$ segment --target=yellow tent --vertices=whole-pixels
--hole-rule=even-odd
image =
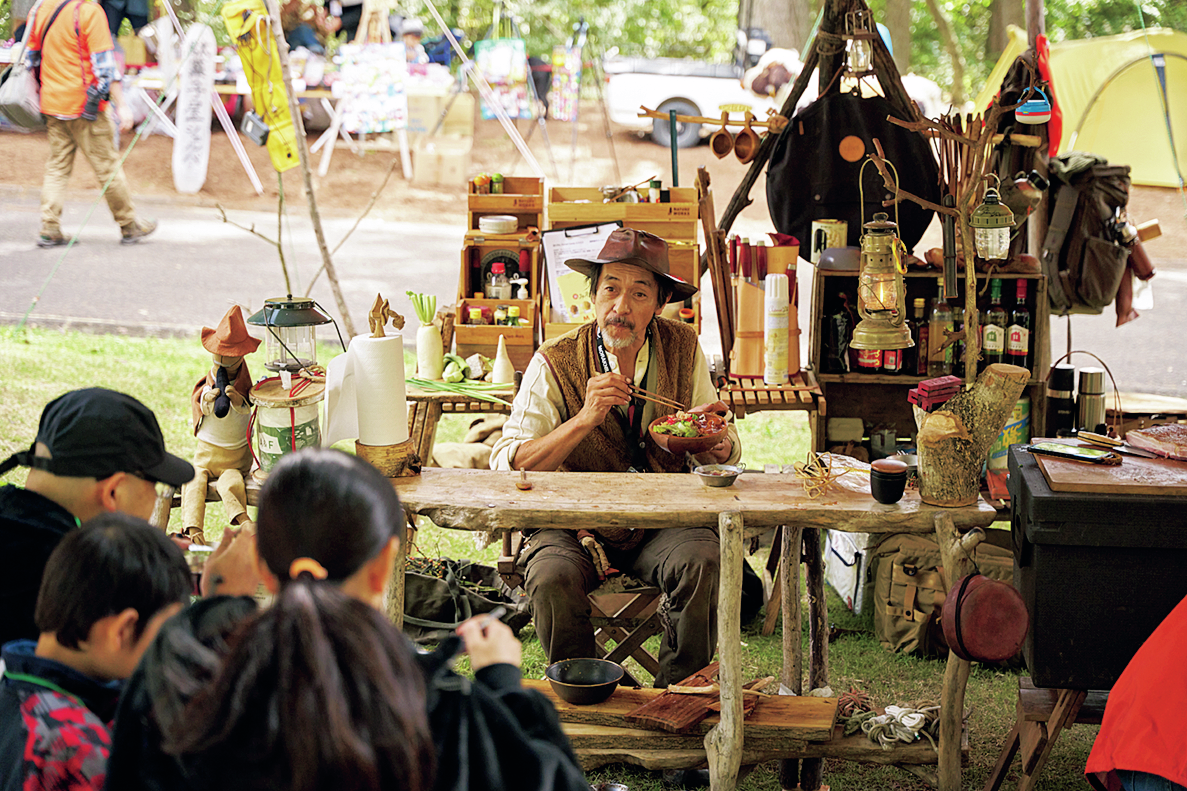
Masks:
[[[1116,164],[1129,164],[1133,183],[1180,188],[1182,174],[1187,174],[1187,33],[1157,27],[1120,35],[1054,43],[1050,46],[1052,83],[1064,118],[1059,152],[1077,150],[1093,152]],[[1001,83],[1005,68],[1026,45],[1026,32],[1011,28],[1011,41],[976,104],[984,108]]]

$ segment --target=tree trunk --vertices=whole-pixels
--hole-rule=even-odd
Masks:
[[[1026,0],[1025,12],[1029,46],[1031,50],[1035,49],[1037,36],[1041,35],[1045,35],[1045,27],[1044,4],[1043,0]]]
[[[749,23],[751,27],[764,29],[771,35],[772,47],[795,48],[802,56],[812,21],[812,14],[809,0],[752,0]],[[744,25],[747,20],[743,17],[741,20]]]
[[[954,35],[951,24],[936,0],[926,0],[928,8],[935,20],[943,44],[951,60],[953,76],[950,88],[952,105],[958,107],[964,103],[965,99],[963,82],[965,69],[963,56]]]
[[[1025,28],[1025,0],[993,0],[991,10],[989,29],[986,41],[985,53],[988,60],[996,61],[1008,44],[1008,26],[1013,25]]]
[[[1018,366],[995,364],[987,367],[969,389],[959,393],[935,411],[930,413],[914,407],[918,427],[917,444],[921,499],[926,503],[947,507],[970,506],[978,501],[980,473],[991,445],[999,435],[1030,377],[1029,370]]]
[[[901,75],[910,72],[911,36],[911,0],[887,0],[886,7],[886,18],[885,23],[889,30],[894,52],[894,61]]]

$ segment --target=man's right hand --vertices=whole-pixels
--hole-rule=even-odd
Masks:
[[[458,626],[456,632],[462,639],[471,661],[471,666],[474,671],[493,664],[504,663],[521,666],[522,645],[508,626],[499,620],[494,620],[483,629],[484,614],[469,619]]]
[[[601,425],[612,407],[627,405],[631,400],[630,382],[628,378],[616,373],[603,373],[590,378],[587,383],[584,405],[577,416],[583,425],[592,428]]]
[[[218,395],[218,391],[213,388],[207,387],[202,393],[199,398],[199,409],[204,416],[209,416],[213,414],[215,401]]]

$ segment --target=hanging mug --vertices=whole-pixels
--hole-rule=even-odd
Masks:
[[[733,136],[726,128],[728,120],[728,112],[721,113],[721,120],[722,124],[721,128],[712,134],[709,141],[711,149],[715,156],[720,159],[728,156],[734,147],[734,141]]]
[[[847,246],[847,235],[848,225],[847,221],[834,219],[822,219],[811,222],[810,262],[817,265],[823,251],[830,248],[839,248]]]
[[[748,110],[745,114],[745,127],[734,138],[734,152],[739,162],[746,165],[756,156],[760,142],[759,135],[750,127],[754,117]]]

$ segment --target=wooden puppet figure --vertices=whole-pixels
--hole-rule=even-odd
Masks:
[[[193,426],[199,445],[193,460],[196,478],[182,489],[182,512],[185,537],[204,545],[205,502],[208,483],[213,478],[230,525],[237,526],[249,521],[246,506],[245,476],[249,474],[253,460],[248,434],[251,406],[249,398],[252,380],[244,357],[257,349],[260,341],[248,334],[240,308],[233,305],[215,329],[204,327],[201,334],[203,347],[212,354],[214,365],[193,389],[192,401]]]

